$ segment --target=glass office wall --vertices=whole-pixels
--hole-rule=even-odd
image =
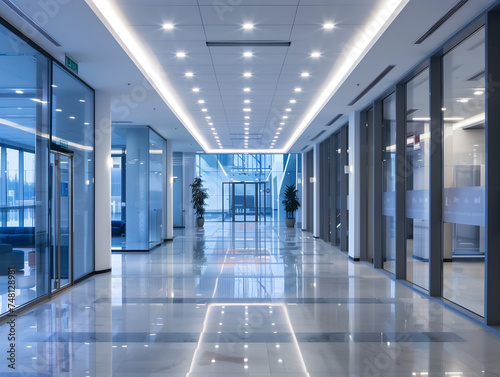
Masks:
[[[196,159],[196,176],[202,177],[204,184],[210,197],[207,201],[205,221],[248,221],[285,221],[285,212],[282,205],[283,193],[287,185],[296,184],[299,190],[301,186],[297,184],[301,179],[301,155],[295,154],[280,155],[254,154],[223,154],[219,155],[197,154]],[[234,195],[233,188],[229,189],[228,183],[234,184],[239,183],[254,184],[254,186],[234,186]],[[257,208],[258,210],[257,216],[254,215]]]
[[[407,280],[428,290],[429,286],[429,220],[430,134],[429,128],[430,120],[429,97],[429,69],[427,68],[406,84],[406,182],[406,248]]]
[[[443,151],[444,155],[443,170],[443,253],[444,257],[443,270],[443,297],[448,299],[480,315],[484,315],[484,267],[485,245],[485,71],[485,32],[483,27],[442,57],[443,73],[443,98],[444,130]]]
[[[73,192],[66,193],[62,191],[62,195],[73,196],[73,211],[72,215],[73,237],[72,243],[73,249],[73,278],[77,279],[94,271],[94,118],[94,92],[84,84],[55,63],[53,69],[52,102],[52,142],[58,146],[59,150],[71,154],[73,167],[71,176]],[[71,245],[64,245],[67,250],[71,254]]]
[[[165,140],[150,128],[149,133],[149,216],[149,247],[151,248],[161,243],[162,237],[162,217],[163,209],[164,191],[163,187],[164,169],[163,159],[166,148],[166,144]]]
[[[395,273],[396,250],[396,239],[395,228],[396,220],[395,216],[396,204],[395,192],[396,186],[396,99],[395,92],[383,100],[382,147],[382,227],[382,244],[383,268],[391,273]]]
[[[164,139],[148,127],[140,126],[112,126],[112,152],[113,166],[111,174],[112,194],[112,250],[145,251],[161,243],[162,215],[164,195],[164,188],[163,184],[164,170],[163,158],[166,148],[166,143]]]
[[[49,224],[48,217],[48,178],[49,124],[49,80],[50,60],[31,47],[5,28],[0,25],[0,175],[0,315],[8,312],[8,273],[12,273],[15,279],[15,305],[20,306],[34,299],[47,295],[49,286],[48,249]]]

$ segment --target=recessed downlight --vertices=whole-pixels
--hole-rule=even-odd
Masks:
[[[193,77],[194,76],[193,72],[186,72],[185,75],[185,77]]]
[[[292,99],[288,102],[294,104],[296,103],[296,100],[294,99]]]
[[[200,104],[204,104],[206,102],[203,100],[198,100],[199,105]]]
[[[244,119],[248,119],[246,120],[250,119],[250,116],[245,116]]]
[[[246,72],[242,75],[247,78],[252,77],[252,73],[250,72]]]
[[[246,122],[243,124],[246,126],[250,125],[250,123]]]
[[[177,52],[176,55],[177,58],[184,58],[186,55],[186,53],[184,52]]]
[[[249,104],[247,103],[251,103],[252,102],[248,99],[246,99],[245,98],[244,103]]]
[[[284,115],[286,116],[281,117],[284,119],[288,119],[288,116]]]
[[[174,25],[171,23],[164,23],[166,24],[162,24],[164,25],[162,26],[164,30],[172,30],[174,29]]]
[[[321,56],[320,52],[312,52],[311,55],[312,58],[317,58]]]
[[[254,27],[254,25],[250,23],[247,23],[243,24],[243,29],[248,30],[252,30]]]
[[[16,90],[15,93],[19,94],[23,94],[25,93],[21,90]]]
[[[202,112],[206,112],[209,111],[205,108],[201,109]]]
[[[208,123],[209,126],[213,126],[213,123],[211,122]]]
[[[311,75],[307,72],[302,72],[301,75],[301,77],[308,77]]]
[[[294,90],[294,92],[300,92],[303,90],[299,87],[296,87]]]
[[[246,92],[250,92],[251,90],[251,89],[247,87],[248,88],[244,88],[243,91]]]
[[[191,90],[196,93],[200,91],[201,90],[197,87],[195,87]]]
[[[56,109],[56,112],[62,112],[62,109]]]
[[[208,120],[212,118],[210,116],[207,116],[204,118]]]
[[[248,58],[253,56],[253,53],[251,52],[245,52],[244,51],[243,56]]]
[[[285,125],[285,122],[280,122],[280,125]]]
[[[329,30],[333,29],[336,26],[332,23],[325,23],[323,26],[324,29]]]
[[[251,108],[243,108],[243,111],[246,112],[251,112]]]
[[[286,112],[290,112],[293,110],[290,108],[286,108],[285,110]]]

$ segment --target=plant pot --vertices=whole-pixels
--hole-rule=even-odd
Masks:
[[[293,228],[295,225],[295,218],[286,218],[286,226],[289,228]]]
[[[197,225],[199,227],[203,227],[204,225],[204,219],[205,218],[201,217],[196,219]]]

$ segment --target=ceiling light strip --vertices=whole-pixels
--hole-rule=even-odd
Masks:
[[[195,126],[195,123],[185,108],[166,76],[161,65],[150,51],[144,47],[135,33],[129,28],[117,6],[113,0],[85,0],[86,2],[103,23],[131,59],[136,65],[167,105],[206,152],[210,150],[206,141],[199,131]]]
[[[325,81],[326,83],[317,96],[308,110],[301,119],[293,133],[283,149],[287,152],[337,91],[372,47],[410,0],[387,0],[374,14],[373,18],[369,21],[361,32],[352,39],[352,44],[339,68],[332,71]]]
[[[460,0],[442,17],[427,31],[419,38],[413,43],[416,44],[420,44],[422,43],[435,32],[450,18],[461,8],[469,1],[467,0]]]
[[[364,96],[377,84],[396,66],[393,65],[389,65],[386,69],[379,74],[361,93],[348,104],[348,106],[352,106]]]

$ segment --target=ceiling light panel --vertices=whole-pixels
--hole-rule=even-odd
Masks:
[[[327,99],[326,90],[334,91],[324,83],[333,66],[340,66],[340,47],[358,38],[358,31],[364,27],[377,10],[393,0],[375,0],[358,4],[337,4],[333,6],[323,1],[313,6],[306,5],[295,0],[268,0],[265,5],[231,4],[232,10],[221,15],[211,0],[201,0],[183,5],[163,5],[150,6],[146,4],[124,5],[117,0],[85,0],[107,23],[113,34],[145,75],[153,81],[158,78],[156,67],[161,64],[166,74],[159,77],[160,81],[156,86],[160,95],[206,151],[218,148],[210,129],[215,127],[222,138],[236,124],[243,133],[244,123],[250,123],[251,131],[271,135],[276,134],[278,122],[285,123],[275,152],[285,151],[312,120]],[[207,47],[206,41],[227,41],[229,35],[231,40],[245,43],[252,40],[291,42],[290,46],[267,47],[219,46]],[[228,141],[223,152],[236,153],[241,145]],[[259,143],[250,146],[250,151],[263,152],[270,147]],[[314,51],[321,52],[321,57],[312,59],[310,54]],[[162,36],[161,41],[150,31],[156,29]],[[323,28],[327,23],[338,24],[333,29]],[[245,23],[254,24],[253,29],[242,29]],[[171,23],[174,27],[161,30],[162,25]],[[185,52],[185,57],[176,57],[177,52]],[[148,45],[141,49],[139,40]],[[251,112],[244,112],[242,108],[251,108]],[[246,87],[250,88],[249,93],[242,90]],[[199,88],[200,92],[193,92],[193,88]],[[300,86],[301,92],[293,91]],[[246,114],[252,119],[243,119]],[[286,114],[290,119],[281,119]],[[243,103],[246,98],[251,103]]]

